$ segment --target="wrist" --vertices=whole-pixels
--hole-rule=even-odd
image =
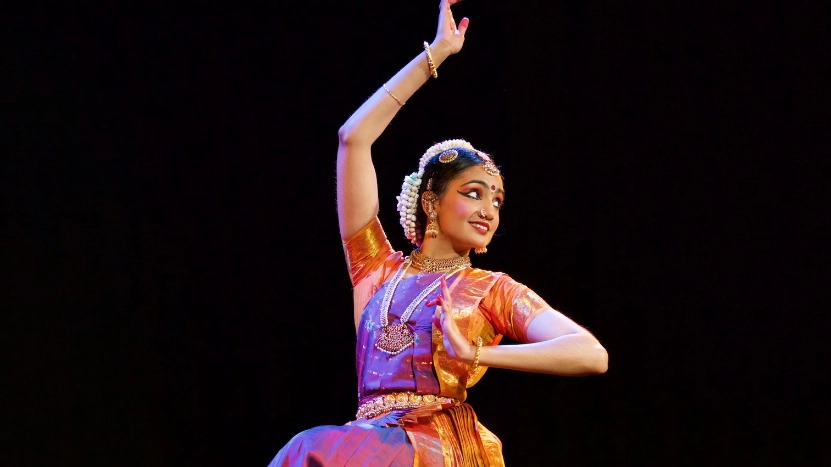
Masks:
[[[468,344],[468,350],[465,356],[464,361],[465,363],[472,366],[475,360],[477,348],[475,344]]]
[[[470,350],[468,364],[472,365],[474,368],[478,368],[480,363],[481,352],[483,345],[483,341],[481,337],[482,336],[478,336],[476,342],[469,345]]]
[[[433,59],[435,65],[438,66],[452,54],[452,46],[448,43],[442,40],[437,39],[430,43],[429,45]]]

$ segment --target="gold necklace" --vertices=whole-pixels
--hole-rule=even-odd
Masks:
[[[400,353],[414,342],[415,336],[406,324],[419,303],[437,288],[443,278],[467,266],[460,266],[447,272],[433,281],[430,285],[423,289],[407,307],[401,316],[399,323],[389,324],[389,310],[393,294],[404,274],[412,262],[412,256],[407,258],[396,273],[385,291],[381,304],[380,317],[381,332],[375,344],[377,350],[393,355]]]
[[[472,266],[471,261],[469,256],[459,256],[454,258],[440,259],[432,258],[423,254],[420,249],[414,249],[410,256],[410,259],[413,265],[420,269],[424,273],[443,272]]]

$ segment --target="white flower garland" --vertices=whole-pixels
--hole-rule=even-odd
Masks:
[[[404,229],[406,238],[412,242],[410,243],[416,244],[416,233],[415,229],[416,211],[419,205],[418,195],[418,191],[421,184],[425,166],[435,156],[449,149],[461,147],[472,151],[476,151],[474,147],[468,142],[462,139],[454,139],[441,142],[434,145],[429,148],[420,159],[418,171],[412,173],[404,178],[400,195],[396,197],[397,201],[397,209],[400,215],[400,223]]]

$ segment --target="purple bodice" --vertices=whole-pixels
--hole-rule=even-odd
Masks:
[[[359,400],[376,395],[397,392],[409,391],[421,394],[438,394],[440,389],[433,367],[432,344],[432,317],[435,312],[435,307],[426,307],[425,303],[436,296],[437,290],[431,293],[416,307],[407,324],[415,336],[415,342],[398,354],[391,355],[376,349],[375,344],[381,331],[380,319],[381,305],[385,291],[392,281],[383,284],[372,297],[363,312],[358,330],[356,350],[356,368],[358,376]],[[389,324],[398,323],[401,315],[422,290],[430,285],[441,274],[433,273],[422,276],[414,275],[401,280],[396,289],[390,305]]]

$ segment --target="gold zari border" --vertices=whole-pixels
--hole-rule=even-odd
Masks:
[[[364,403],[360,405],[356,414],[356,419],[370,419],[394,410],[416,408],[437,403],[442,405],[447,404],[458,405],[460,401],[450,398],[433,395],[422,395],[409,392],[399,392],[376,396]]]

